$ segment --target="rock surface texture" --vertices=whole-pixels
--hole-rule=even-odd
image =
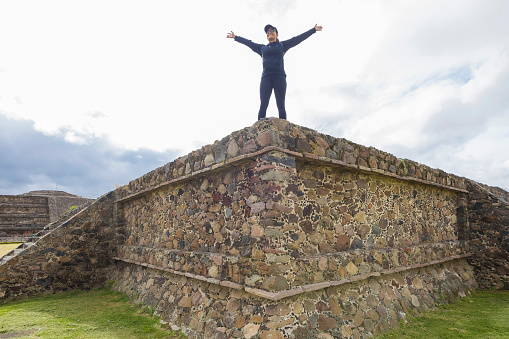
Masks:
[[[472,256],[469,261],[474,268],[476,278],[481,288],[494,289],[509,289],[509,193],[500,189],[486,186],[469,180],[467,183],[470,194],[469,200],[470,240]]]
[[[194,337],[282,338],[351,337],[380,333],[397,325],[407,311],[419,313],[444,300],[453,300],[475,287],[472,270],[466,262],[468,251],[467,191],[465,179],[341,139],[333,138],[279,119],[266,119],[155,170],[117,190],[119,221],[125,228],[125,242],[117,248],[117,266],[112,277],[118,284],[117,288],[142,302],[153,305],[162,316]]]
[[[28,296],[40,293],[51,293],[74,289],[87,289],[103,285],[108,278],[106,268],[111,266],[113,254],[119,238],[115,228],[114,217],[114,195],[111,193],[98,199],[95,203],[43,236],[36,242],[25,248],[17,255],[0,265],[0,298],[12,298],[20,296]]]
[[[505,210],[498,200],[470,193],[471,181],[375,149],[332,137],[276,118],[265,119],[163,166],[110,193],[0,267],[0,296],[5,297],[71,288],[88,288],[112,279],[115,287],[137,301],[150,305],[175,328],[180,328],[192,338],[358,338],[384,332],[404,320],[408,311],[417,314],[465,295],[477,286],[472,267],[481,257],[492,255],[484,250],[500,245],[501,250],[495,254],[500,260],[493,269],[498,271],[497,286],[501,286],[507,265],[507,227]],[[468,239],[477,226],[481,229],[472,258]],[[480,211],[475,224],[468,223],[471,209]],[[486,213],[500,217],[493,225],[487,219]]]

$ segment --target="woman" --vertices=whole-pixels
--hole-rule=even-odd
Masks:
[[[309,37],[316,32],[322,30],[322,27],[317,25],[308,31],[302,34],[285,41],[280,42],[278,39],[278,32],[277,28],[271,25],[266,25],[264,29],[269,43],[266,45],[258,44],[234,34],[233,31],[227,34],[227,38],[233,38],[234,40],[247,46],[262,57],[263,63],[263,69],[260,87],[260,98],[261,102],[258,116],[258,120],[265,118],[269,100],[273,89],[275,94],[280,119],[286,119],[285,101],[286,87],[286,75],[284,69],[284,54],[291,48],[297,45]]]

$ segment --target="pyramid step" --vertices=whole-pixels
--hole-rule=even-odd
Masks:
[[[24,251],[24,250],[23,248],[19,249],[21,248],[17,248],[12,251],[13,252],[13,256],[15,256]]]
[[[3,259],[0,261],[0,264],[2,264],[13,258],[15,256],[7,256],[7,255],[1,258]]]

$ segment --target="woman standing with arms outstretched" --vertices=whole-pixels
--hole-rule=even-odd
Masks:
[[[260,87],[260,107],[258,115],[258,120],[265,118],[269,100],[273,89],[275,94],[280,119],[286,119],[285,101],[286,89],[287,85],[286,80],[286,74],[284,70],[284,54],[291,48],[297,45],[318,31],[322,31],[322,27],[317,25],[308,31],[288,40],[280,42],[278,38],[278,32],[277,28],[271,25],[266,25],[264,29],[269,43],[266,45],[258,44],[234,34],[233,31],[227,34],[227,38],[231,38],[238,42],[247,46],[262,57],[263,63],[263,69]]]

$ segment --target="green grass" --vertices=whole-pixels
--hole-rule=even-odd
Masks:
[[[0,304],[0,338],[88,338],[181,338],[177,332],[163,329],[159,324],[159,318],[141,310],[130,304],[126,296],[107,288],[101,290],[64,292],[51,295],[42,295]]]
[[[92,291],[77,291],[31,297],[27,299],[0,304],[0,338],[155,338],[168,338],[177,339],[183,336],[169,330],[162,329],[159,325],[159,319],[151,315],[151,308],[145,307],[140,309],[130,304],[126,296],[106,288]],[[399,338],[424,338],[428,339],[439,338],[509,338],[509,291],[498,292],[494,291],[479,291],[452,304],[443,306],[436,310],[417,317],[408,316],[408,323],[383,335],[377,336],[378,339]]]
[[[376,337],[380,339],[397,338],[424,338],[428,339],[437,338],[509,338],[509,291],[498,292],[496,291],[478,291],[467,297],[461,299],[452,304],[440,307],[438,310],[427,312],[420,316],[416,317],[410,317],[407,324],[403,325],[398,329]]]

